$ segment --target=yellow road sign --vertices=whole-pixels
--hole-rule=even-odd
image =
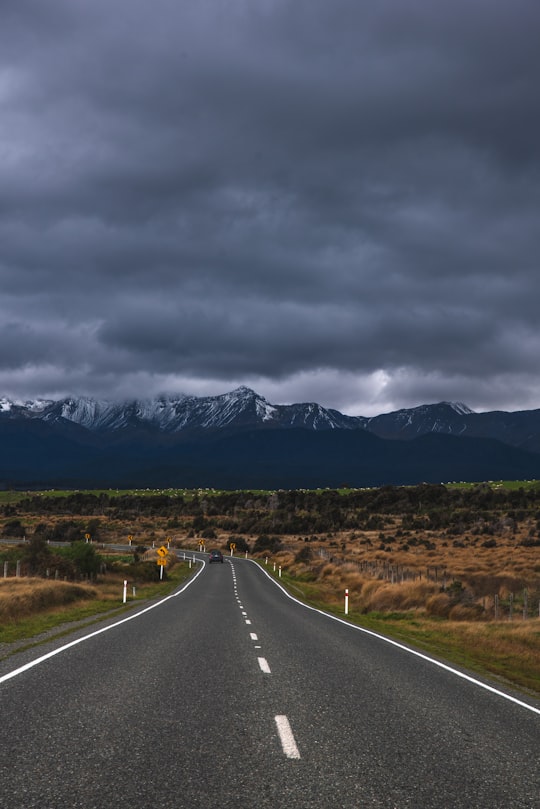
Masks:
[[[163,558],[167,556],[169,552],[167,548],[164,546],[162,546],[157,549],[157,554],[161,557]]]
[[[165,557],[161,557],[156,560],[157,561],[157,565],[162,566],[166,566],[167,562],[167,560]]]

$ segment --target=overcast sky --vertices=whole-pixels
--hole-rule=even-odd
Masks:
[[[274,403],[315,401],[353,415],[369,415],[441,400],[463,401],[475,410],[540,408],[540,3],[536,0],[203,0],[2,0],[0,7],[0,395],[18,399],[86,395],[112,399],[183,393],[213,396],[245,383]]]

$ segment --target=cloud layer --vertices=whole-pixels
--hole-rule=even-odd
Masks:
[[[448,6],[417,0],[384,0],[372,5],[350,0],[227,0],[117,0],[54,0],[5,0],[0,15],[0,394],[19,397],[83,394],[120,398],[167,392],[218,393],[246,383],[276,402],[315,400],[350,413],[365,415],[442,399],[461,400],[478,409],[538,407],[540,207],[540,116],[538,98],[540,7],[536,1],[459,0]]]

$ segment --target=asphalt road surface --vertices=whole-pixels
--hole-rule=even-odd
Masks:
[[[268,809],[340,808],[539,809],[540,703],[509,691],[510,700],[500,694],[428,660],[293,602],[253,562],[225,557],[225,563],[206,565],[184,590],[143,612],[139,604],[124,622],[109,620],[58,640],[12,656],[0,662],[0,806],[4,809],[168,809]]]

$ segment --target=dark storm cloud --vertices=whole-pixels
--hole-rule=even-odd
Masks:
[[[214,394],[246,382],[274,401],[315,399],[350,412],[365,413],[441,399],[460,399],[477,408],[538,406],[538,300],[540,120],[538,100],[540,6],[535,2],[382,0],[377,3],[265,0],[120,1],[7,0],[0,10],[0,395],[27,396],[79,393],[101,396],[147,395],[164,390]]]

